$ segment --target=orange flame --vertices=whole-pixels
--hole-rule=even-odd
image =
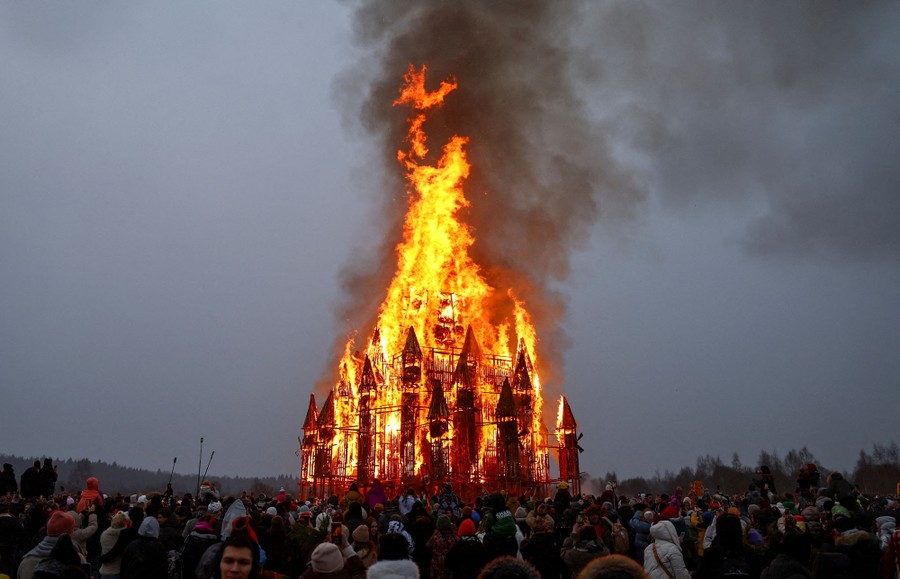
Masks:
[[[469,139],[455,135],[445,144],[435,165],[427,164],[426,112],[441,106],[447,96],[459,87],[454,79],[443,80],[436,91],[426,89],[426,67],[409,66],[396,105],[407,105],[413,110],[406,139],[408,148],[398,151],[397,158],[405,170],[409,203],[402,240],[396,248],[397,269],[379,311],[376,328],[363,354],[353,355],[353,337],[349,338],[340,366],[340,381],[335,387],[335,437],[331,449],[331,473],[352,479],[357,477],[358,444],[364,436],[374,436],[375,476],[397,480],[402,472],[418,472],[426,462],[425,450],[428,444],[433,455],[448,451],[459,430],[449,415],[428,418],[445,424],[443,429],[410,436],[403,424],[412,421],[418,430],[426,421],[426,412],[435,412],[435,392],[440,387],[448,408],[456,408],[460,395],[450,382],[435,386],[423,375],[415,388],[410,388],[398,353],[409,347],[408,332],[413,330],[422,352],[428,352],[430,363],[450,374],[463,345],[468,326],[483,351],[510,377],[521,352],[527,361],[530,379],[514,396],[532,412],[519,426],[531,436],[529,450],[544,465],[547,454],[546,428],[542,419],[543,400],[536,364],[537,333],[523,302],[508,290],[513,319],[494,326],[490,319],[501,317],[490,310],[490,300],[497,297],[468,253],[474,241],[472,230],[458,219],[458,212],[469,205],[462,188],[470,169],[465,149]],[[485,422],[493,424],[503,375],[478,384],[479,408]],[[479,462],[503,445],[497,427],[484,428],[477,444]],[[377,393],[366,399],[366,380],[377,382]],[[369,379],[363,367],[367,358],[374,374]],[[499,359],[513,359],[503,366]],[[366,435],[367,424],[375,424]]]

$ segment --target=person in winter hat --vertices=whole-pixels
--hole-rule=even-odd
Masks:
[[[87,541],[98,532],[98,518],[94,510],[93,505],[85,511],[81,513],[73,512],[68,512],[73,518],[75,525],[72,535],[73,542],[81,554],[87,555]]]
[[[367,579],[419,579],[420,575],[419,570],[415,563],[409,560],[383,560],[377,562],[369,568],[366,575]]]
[[[127,525],[127,517],[125,513],[120,511],[114,515],[108,528],[102,532],[100,537],[101,555],[109,552],[115,545],[120,535]],[[109,561],[102,562],[99,570],[101,577],[114,577],[120,575],[121,569],[121,555]]]
[[[375,543],[371,540],[370,527],[366,524],[361,524],[355,529],[352,534],[353,547],[365,567],[369,569],[377,560],[377,548]]]
[[[652,540],[651,544],[645,548],[643,563],[645,571],[651,579],[690,579],[691,575],[686,568],[679,537],[673,524],[670,520],[664,519],[651,526],[650,533]]]
[[[159,540],[160,527],[156,518],[148,516],[142,521],[138,530],[138,538],[131,542],[125,550],[122,557],[121,572],[121,579],[158,579],[168,576],[168,552]]]
[[[475,523],[470,519],[464,519],[459,526],[458,535],[459,539],[447,554],[444,563],[445,567],[450,570],[454,579],[466,579],[477,576],[481,570],[490,560],[490,556],[486,548],[476,534]]]
[[[57,541],[48,557],[39,562],[34,569],[34,579],[79,579],[88,577],[81,566],[84,562],[68,535],[63,534]]]
[[[453,490],[450,482],[446,482],[438,498],[437,502],[441,513],[450,512],[454,518],[458,518],[460,515],[460,506],[461,502],[459,498]]]
[[[322,543],[315,548],[311,555],[309,568],[301,575],[302,579],[362,579],[366,577],[366,569],[352,546],[347,543],[343,537],[340,544],[328,542]]]
[[[560,556],[563,563],[569,567],[572,576],[576,577],[589,562],[596,558],[608,556],[610,552],[597,535],[595,526],[587,522],[575,526],[571,535],[563,541]]]
[[[644,579],[647,577],[641,565],[630,558],[623,555],[614,554],[607,556],[592,560],[582,571],[577,579]]]
[[[504,556],[493,560],[484,567],[478,577],[478,579],[507,579],[511,578],[520,579],[542,579],[537,569],[528,563],[514,557]]]
[[[396,518],[389,523],[387,529],[387,534],[399,534],[407,541],[408,556],[412,558],[415,548],[415,544],[411,535],[406,530],[402,521],[398,515]]]
[[[459,539],[457,532],[457,528],[447,515],[440,515],[437,519],[435,531],[431,537],[427,541],[426,546],[431,552],[431,570],[430,575],[432,579],[452,579],[452,573],[445,565],[446,556]]]
[[[650,533],[651,527],[653,523],[655,514],[652,509],[648,508],[642,511],[636,511],[633,516],[630,522],[631,526],[635,533],[633,555],[634,558],[642,567],[644,563],[644,555],[645,549],[649,546],[651,538]]]
[[[485,498],[484,505],[488,512],[485,518],[485,534],[484,543],[492,557],[509,556],[515,557],[518,553],[518,544],[516,540],[517,526],[513,515],[506,506],[506,502],[499,493],[494,493]]]
[[[183,572],[187,579],[193,579],[195,575],[195,571],[200,560],[203,554],[210,546],[219,542],[219,537],[214,528],[213,523],[213,517],[210,515],[201,515],[185,540],[181,550],[181,560]]]
[[[385,489],[378,478],[374,478],[372,486],[366,494],[366,503],[370,511],[378,504],[384,505],[388,503],[388,497]]]
[[[75,525],[74,518],[70,515],[61,511],[54,511],[48,521],[46,528],[46,535],[37,546],[24,555],[17,572],[17,579],[30,579],[34,577],[35,569],[40,562],[50,557],[52,551],[61,536],[68,536],[71,545],[71,536],[74,531]]]
[[[531,527],[530,539],[519,544],[522,558],[538,569],[542,577],[559,577],[563,566],[559,556],[560,547],[555,530],[553,519],[547,514],[548,508],[546,504],[540,504],[535,511],[531,511],[526,518],[526,522]]]
[[[86,481],[86,488],[81,492],[81,496],[75,509],[77,513],[80,513],[92,504],[98,507],[103,507],[103,498],[99,490],[99,480],[95,477],[89,477]]]

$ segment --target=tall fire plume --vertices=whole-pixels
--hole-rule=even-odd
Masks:
[[[426,67],[410,66],[394,105],[410,110],[404,148],[396,153],[404,173],[409,197],[402,242],[396,247],[396,271],[379,310],[376,325],[363,351],[354,350],[352,338],[347,344],[339,366],[339,378],[319,408],[312,394],[301,438],[301,492],[316,494],[338,492],[354,481],[364,486],[377,479],[391,487],[417,486],[426,490],[447,481],[471,493],[493,488],[546,489],[552,481],[566,480],[578,487],[576,422],[564,397],[559,400],[556,429],[551,435],[543,420],[545,400],[540,378],[537,333],[524,303],[517,298],[513,288],[492,288],[469,253],[474,241],[472,229],[460,219],[459,211],[469,205],[463,188],[471,168],[466,156],[467,137],[454,135],[443,145],[439,158],[431,165],[425,123],[459,87],[454,78],[442,81],[433,91],[426,88]],[[559,476],[551,474],[551,454],[557,454]]]

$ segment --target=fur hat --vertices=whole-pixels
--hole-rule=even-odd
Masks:
[[[71,535],[74,531],[75,523],[74,518],[70,515],[61,511],[54,511],[51,516],[47,524],[47,535],[51,537],[57,537],[66,534]]]
[[[420,575],[417,565],[412,560],[383,560],[377,562],[368,568],[366,575],[367,579],[419,579]]]
[[[449,530],[451,527],[451,523],[450,518],[446,515],[441,515],[437,518],[436,525],[436,530]]]
[[[502,556],[494,559],[487,564],[482,570],[481,577],[515,577],[523,579],[540,579],[540,572],[530,564],[525,561],[509,556]]]
[[[342,555],[338,546],[333,543],[320,543],[313,551],[311,555],[311,565],[313,570],[318,573],[334,573],[344,568],[344,561]]]
[[[361,543],[366,543],[370,541],[370,535],[368,526],[364,524],[361,524],[353,531],[352,536],[353,541]]]
[[[642,579],[646,576],[642,567],[635,561],[626,556],[615,554],[614,554],[593,559],[582,571],[578,577],[594,579],[599,579],[608,577]]]

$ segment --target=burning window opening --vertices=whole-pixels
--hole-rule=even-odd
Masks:
[[[425,89],[426,66],[418,70],[410,65],[396,105],[409,105],[415,113],[409,122],[408,150],[398,151],[397,159],[406,170],[410,198],[403,239],[397,248],[398,268],[381,306],[377,325],[364,352],[353,352],[351,339],[339,366],[340,377],[319,408],[312,393],[301,440],[300,493],[317,496],[343,492],[353,481],[367,487],[375,478],[394,491],[412,486],[430,494],[447,481],[466,497],[497,489],[533,490],[546,497],[551,484],[566,480],[578,493],[579,484],[577,424],[564,397],[560,401],[554,443],[543,419],[544,400],[536,364],[537,335],[524,304],[509,291],[508,323],[493,325],[495,294],[467,252],[475,240],[468,226],[458,220],[455,212],[469,204],[461,189],[469,170],[463,137],[451,137],[436,165],[426,165],[425,111],[437,106],[459,86],[454,79],[443,81],[433,93]],[[550,454],[555,449],[558,455],[559,477],[550,475]]]

